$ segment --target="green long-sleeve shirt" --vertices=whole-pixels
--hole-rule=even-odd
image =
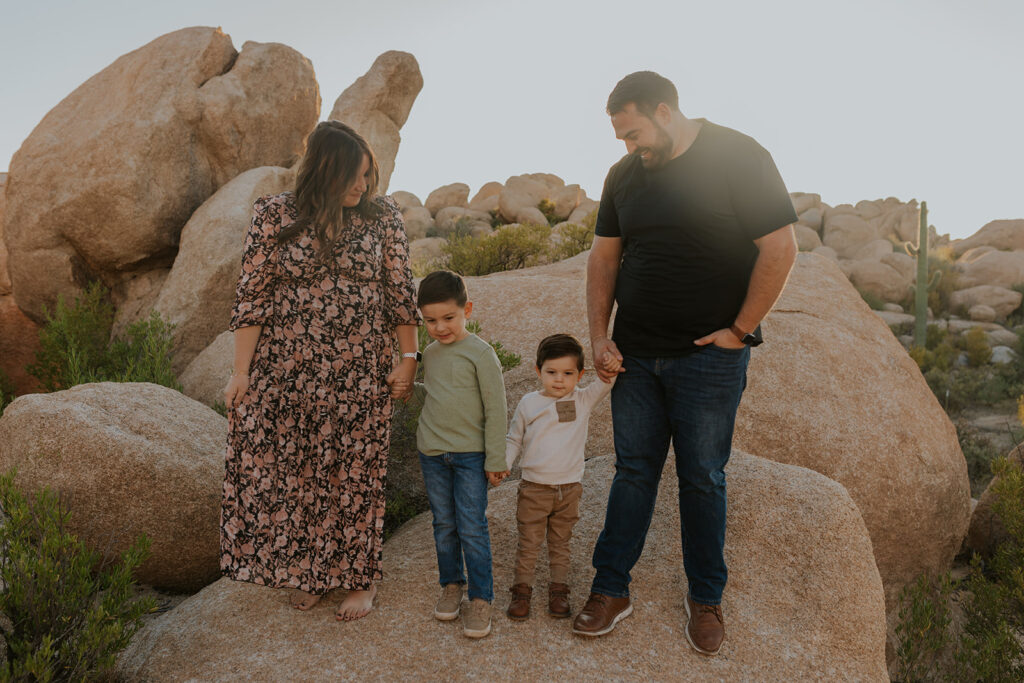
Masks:
[[[429,456],[446,453],[485,452],[485,471],[499,472],[507,469],[505,455],[505,437],[507,426],[507,407],[501,368],[495,352],[487,342],[470,332],[464,339],[450,344],[431,343],[423,353],[424,382],[415,384],[415,394],[423,403],[417,430],[417,448]]]

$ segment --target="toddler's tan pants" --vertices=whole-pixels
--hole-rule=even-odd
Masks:
[[[570,541],[573,528],[579,518],[579,504],[582,492],[582,484],[575,483],[552,486],[521,480],[518,489],[517,521],[518,529],[518,542],[513,585],[523,583],[533,586],[536,560],[546,536],[547,540],[551,583],[566,583],[570,564]]]

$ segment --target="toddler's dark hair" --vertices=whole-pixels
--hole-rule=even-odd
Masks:
[[[582,371],[584,367],[584,350],[580,342],[574,336],[567,334],[555,334],[542,339],[538,346],[537,352],[536,367],[541,368],[545,361],[555,359],[572,356],[577,359],[577,369]]]
[[[425,305],[445,302],[454,300],[458,306],[465,306],[468,300],[468,294],[462,277],[453,272],[445,270],[438,270],[427,275],[420,283],[417,298],[417,306],[421,308]]]

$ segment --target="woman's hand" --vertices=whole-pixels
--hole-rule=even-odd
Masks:
[[[392,372],[388,375],[386,380],[391,392],[391,398],[405,400],[411,396],[413,387],[413,381],[416,373],[417,365],[416,360],[412,358],[403,358],[400,364],[395,367]]]
[[[226,407],[229,411],[234,407],[248,389],[249,385],[249,374],[233,374],[223,391]]]

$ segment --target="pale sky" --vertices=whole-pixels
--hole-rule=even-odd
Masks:
[[[247,40],[287,43],[313,62],[327,116],[337,96],[387,49],[408,50],[418,59],[425,84],[407,122],[390,190],[411,190],[423,199],[436,186],[465,181],[474,193],[485,182],[529,172],[552,172],[597,198],[608,167],[624,153],[603,110],[607,95],[621,76],[649,68],[675,81],[685,115],[707,118],[753,136],[772,153],[790,191],[817,192],[831,205],[890,196],[928,201],[931,224],[955,237],[965,237],[993,218],[1024,218],[1024,2],[1017,0],[863,0],[856,2],[797,0],[695,2],[518,0],[499,4],[482,0],[264,1],[177,0],[173,2],[0,0],[0,98],[0,171],[45,113],[85,80],[122,55],[170,31],[194,25],[221,26],[239,50]]]

